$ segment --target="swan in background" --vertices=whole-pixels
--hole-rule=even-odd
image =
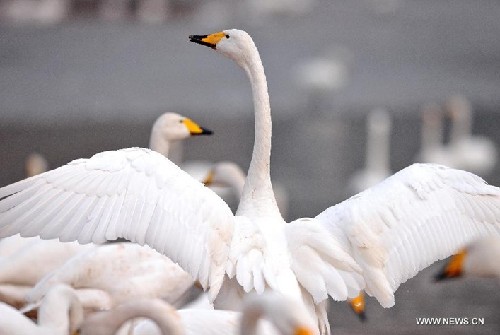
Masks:
[[[149,144],[149,148],[167,157],[175,163],[179,164],[182,160],[182,151],[180,147],[180,141],[184,140],[192,136],[209,135],[213,134],[212,131],[199,125],[189,118],[175,113],[168,112],[163,114],[157,118],[152,127]]]
[[[40,280],[28,294],[26,298],[28,302],[36,305],[53,286],[61,283],[72,286],[78,292],[83,289],[79,296],[86,309],[93,310],[108,309],[121,303],[141,298],[161,298],[175,304],[193,284],[191,277],[175,263],[149,247],[125,242],[94,247],[78,254]]]
[[[486,137],[471,134],[472,122],[472,109],[469,101],[463,96],[457,95],[450,98],[446,105],[446,109],[452,120],[452,126],[450,136],[450,141],[448,146],[454,162],[454,167],[466,170],[482,176],[487,176],[492,172],[497,160],[497,150],[494,142]]]
[[[500,236],[488,236],[474,241],[470,243],[463,249],[451,258],[440,272],[434,277],[438,281],[465,276],[488,277],[493,277],[500,280]]]
[[[96,313],[87,318],[80,329],[80,335],[102,335],[115,334],[121,327],[120,334],[147,335],[293,335],[313,335],[314,324],[300,304],[279,294],[267,292],[261,295],[250,295],[244,300],[241,312],[214,310],[176,310],[165,302],[157,299],[142,300],[123,304],[109,311]],[[136,324],[123,326],[126,322],[137,317],[150,319]],[[262,318],[263,322],[259,322]]]
[[[212,165],[201,182],[206,186],[216,191],[217,194],[223,198],[225,202],[229,204],[231,208],[235,208],[239,202],[241,194],[242,194],[246,176],[240,166],[233,162],[226,161],[222,161]],[[288,196],[285,189],[281,184],[273,184],[273,189],[280,212],[283,217],[287,217],[288,211]],[[222,189],[229,188],[230,194],[225,193]]]
[[[25,164],[25,170],[26,176],[30,177],[44,172],[48,170],[48,163],[44,156],[39,153],[34,152],[30,154],[26,157]]]
[[[38,315],[38,323],[36,324],[17,310],[8,305],[4,304],[0,302],[0,334],[5,335],[64,335],[73,334],[78,328],[83,320],[83,311],[79,301],[71,288],[64,285],[58,285],[51,289],[41,303]]]
[[[328,208],[313,218],[302,218],[288,223],[281,217],[274,195],[270,175],[270,160],[272,124],[267,83],[259,53],[251,37],[244,31],[232,29],[208,35],[191,35],[190,41],[207,46],[231,59],[244,69],[250,81],[255,109],[255,142],[249,169],[236,215],[230,209],[224,201],[163,156],[149,149],[133,148],[98,153],[89,159],[78,159],[58,169],[0,188],[0,237],[16,234],[73,241],[101,243],[121,237],[153,247],[176,262],[206,289],[216,308],[239,309],[244,298],[250,292],[261,294],[267,289],[278,291],[292,299],[302,301],[321,334],[330,334],[326,305],[328,295],[337,301],[353,298],[363,289],[387,308],[395,304],[394,293],[401,284],[435,261],[447,257],[460,246],[480,236],[500,234],[500,188],[487,184],[475,174],[436,165],[415,164],[402,170],[373,187],[341,203]]]
[[[304,59],[298,62],[294,67],[293,80],[300,89],[305,92],[307,99],[306,105],[309,110],[319,110],[322,108],[327,108],[326,102],[331,98],[332,93],[346,86],[349,76],[349,67],[352,59],[352,55],[350,51],[344,47],[336,47],[338,48],[326,51],[321,55]]]
[[[64,0],[11,0],[4,2],[0,8],[0,17],[12,23],[19,24],[25,23],[34,24],[57,24],[64,20],[68,16],[70,9],[70,1]]]
[[[349,192],[351,195],[363,191],[368,188],[375,185],[388,177],[392,174],[390,168],[390,142],[392,122],[391,117],[388,111],[384,109],[375,109],[368,114],[366,126],[367,135],[366,146],[366,155],[365,168],[354,173],[349,182]]]

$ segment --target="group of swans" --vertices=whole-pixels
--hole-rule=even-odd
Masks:
[[[374,297],[386,308],[394,305],[394,292],[401,284],[435,261],[447,257],[464,244],[480,236],[500,234],[500,189],[487,184],[474,174],[437,165],[413,164],[373,187],[337,205],[328,208],[314,218],[303,218],[287,223],[281,216],[274,196],[270,175],[271,131],[271,113],[264,69],[257,49],[251,37],[244,31],[232,29],[209,35],[191,35],[190,41],[207,46],[231,59],[243,68],[250,80],[255,110],[255,143],[249,168],[236,214],[216,194],[188,175],[162,155],[148,149],[132,148],[99,153],[88,159],[78,159],[57,169],[0,188],[0,237],[17,234],[85,243],[100,243],[122,237],[139,244],[147,244],[175,261],[206,289],[216,308],[238,310],[247,293],[263,294],[265,290],[277,291],[305,306],[317,326],[315,333],[330,334],[326,305],[328,295],[338,301],[354,297],[362,290]]]
[[[445,110],[451,121],[451,126],[449,143],[443,144],[443,138],[442,119],[444,112],[438,105],[432,104],[425,106],[422,112],[422,136],[421,150],[417,157],[417,161],[427,163],[434,163],[443,164],[447,166],[468,171],[483,176],[488,176],[493,170],[497,161],[497,150],[495,144],[489,139],[485,137],[471,134],[472,122],[472,109],[469,101],[465,97],[458,95],[454,95],[445,103]]]
[[[74,289],[64,284],[59,284],[52,287],[45,296],[40,306],[37,323],[35,323],[10,306],[0,302],[0,334],[33,335],[105,335],[124,334],[147,335],[219,335],[231,334],[250,335],[312,335],[314,327],[312,321],[303,310],[303,306],[279,294],[270,292],[260,295],[251,295],[245,298],[242,308],[242,312],[188,309],[178,311],[161,299],[140,299],[121,304],[107,311],[97,312],[85,317],[79,298]],[[148,318],[140,323],[125,323],[138,318]],[[267,319],[268,323],[257,322],[261,319]]]

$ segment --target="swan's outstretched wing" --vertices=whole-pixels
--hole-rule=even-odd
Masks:
[[[479,177],[467,172],[436,165],[415,164],[399,172],[377,185],[335,206],[328,208],[315,218],[353,257],[363,270],[367,293],[376,297],[385,308],[394,305],[394,292],[401,284],[435,261],[449,256],[461,246],[481,235],[500,234],[500,189],[487,184]]]
[[[147,244],[166,255],[179,264],[205,287],[210,287],[211,297],[215,297],[222,282],[234,225],[231,211],[224,201],[163,156],[148,149],[131,148],[100,153],[89,159],[79,159],[57,169],[23,180],[0,189],[0,237],[20,233],[24,236],[40,235],[44,239],[59,238],[63,241],[77,240],[82,243],[100,243],[122,237],[141,244]]]

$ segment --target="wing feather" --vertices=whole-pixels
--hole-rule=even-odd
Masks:
[[[385,308],[394,305],[394,292],[401,284],[435,261],[447,257],[468,242],[480,236],[491,234],[500,234],[500,189],[487,184],[479,177],[467,172],[430,164],[414,164],[373,187],[335,206],[329,207],[315,218],[336,239],[349,248],[349,252],[363,269],[367,293],[375,296]]]
[[[148,149],[131,148],[100,153],[89,159],[79,159],[61,167],[7,186],[0,189],[0,237],[19,233],[26,236],[40,235],[44,238],[58,238],[65,241],[77,240],[82,243],[100,243],[122,237],[141,244],[147,244],[170,257],[184,268],[206,288],[210,288],[210,295],[213,300],[218,292],[224,276],[234,224],[234,218],[228,206],[218,196],[161,155]]]

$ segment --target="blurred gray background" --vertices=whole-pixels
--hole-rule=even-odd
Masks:
[[[242,28],[252,35],[260,51],[267,75],[273,115],[272,178],[287,190],[289,203],[288,219],[311,216],[349,197],[348,181],[354,171],[363,168],[367,136],[365,126],[367,115],[375,108],[386,108],[391,115],[390,168],[395,172],[413,163],[420,148],[421,110],[428,103],[444,104],[453,94],[461,94],[471,101],[473,113],[472,134],[487,136],[497,147],[500,141],[500,2],[493,0],[474,1],[456,0],[369,0],[345,1],[311,0],[181,1],[143,0],[0,0],[0,186],[24,178],[24,158],[34,150],[44,155],[52,168],[101,151],[133,146],[147,147],[152,123],[161,114],[168,111],[180,113],[215,131],[214,136],[190,139],[184,145],[184,160],[234,161],[247,169],[253,144],[253,108],[248,80],[237,66],[208,49],[188,43],[188,35],[209,33],[228,28]],[[331,325],[334,334],[422,334],[432,332],[439,334],[500,334],[500,295],[498,283],[490,280],[469,280],[436,285],[431,277],[443,264],[438,262],[401,286],[397,292],[395,308],[383,309],[373,298],[368,301],[368,322],[361,324],[342,302],[332,304]],[[415,317],[485,317],[485,326],[417,326]],[[491,184],[500,185],[500,166],[496,162],[493,170],[482,176]],[[311,69],[310,65],[319,59],[327,60],[327,66]],[[450,120],[444,125],[445,143],[449,138]]]

